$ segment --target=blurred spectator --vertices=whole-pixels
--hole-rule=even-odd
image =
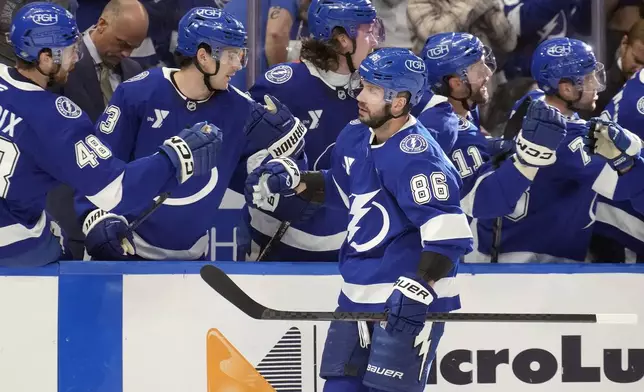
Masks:
[[[612,56],[618,49],[622,41],[622,39],[637,22],[642,19],[641,13],[641,9],[644,5],[644,0],[604,0],[606,7],[607,22],[606,43],[606,51],[607,55],[606,64],[607,69],[612,67],[613,63],[616,58]]]
[[[400,47],[409,49],[413,48],[411,28],[409,20],[407,17],[407,0],[373,0],[372,2],[378,13],[378,16],[382,19],[385,29],[385,42],[380,46],[387,47]]]
[[[97,23],[84,32],[81,48],[83,56],[70,74],[66,85],[59,88],[57,92],[69,98],[79,105],[92,121],[96,121],[105,108],[118,84],[142,71],[141,66],[133,60],[128,58],[133,50],[138,47],[147,36],[148,22],[148,15],[141,3],[136,0],[112,0],[105,7]],[[84,238],[73,207],[73,190],[67,186],[63,185],[51,191],[47,199],[47,211],[57,220],[69,239],[69,245],[74,259],[82,259],[84,250],[83,243]]]
[[[260,10],[259,38],[261,47],[259,52],[261,56],[261,63],[259,72],[263,73],[271,65],[287,61],[288,49],[291,39],[295,40],[308,36],[308,29],[304,20],[301,16],[308,8],[310,1],[294,0],[262,0]],[[247,0],[231,0],[224,9],[240,20],[244,25],[248,26]],[[243,91],[247,91],[247,74],[246,69],[241,69],[231,80],[231,84]]]
[[[8,33],[11,26],[11,21],[15,12],[21,8],[25,4],[33,2],[37,0],[0,0],[0,33],[3,34]],[[0,38],[0,63],[11,66],[15,65],[16,58],[11,46],[2,35]],[[75,14],[78,7],[77,0],[53,0],[48,2],[59,4],[74,14]]]

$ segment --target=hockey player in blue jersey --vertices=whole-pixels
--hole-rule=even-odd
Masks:
[[[424,390],[429,367],[444,328],[444,323],[424,323],[427,311],[450,311],[460,308],[458,294],[453,285],[459,259],[471,249],[472,237],[466,217],[459,206],[459,174],[426,129],[408,111],[422,96],[426,82],[424,62],[407,49],[383,48],[369,55],[361,64],[354,94],[358,100],[359,118],[349,123],[338,136],[328,171],[300,171],[291,159],[273,159],[249,175],[246,190],[256,205],[262,206],[273,193],[322,201],[328,206],[344,210],[349,216],[348,234],[340,252],[340,271],[344,281],[338,302],[340,311],[388,311],[388,321],[379,324],[336,321],[331,323],[323,354],[320,375],[327,380],[323,390],[338,392],[368,391],[419,392]]]
[[[300,169],[320,170],[329,168],[331,152],[337,136],[346,124],[355,118],[358,103],[347,94],[350,76],[361,62],[384,38],[382,24],[376,16],[376,11],[369,0],[313,0],[308,10],[308,26],[312,36],[302,41],[301,62],[276,65],[266,72],[248,92],[257,101],[262,100],[265,94],[273,95],[289,108],[310,129],[306,136],[305,150],[309,165]],[[244,207],[241,232],[248,235],[238,235],[238,260],[255,260],[266,249],[261,260],[298,261],[337,261],[339,250],[346,235],[346,214],[293,198],[286,199],[276,196],[268,210]],[[291,226],[279,240],[267,250],[266,246],[277,231],[282,221],[291,221]]]
[[[246,30],[242,24],[224,11],[209,7],[196,7],[181,18],[178,28],[177,56],[181,69],[161,68],[149,70],[119,85],[105,111],[96,124],[96,137],[110,145],[115,156],[125,160],[131,160],[150,153],[159,140],[175,135],[177,127],[196,121],[208,121],[221,130],[223,141],[216,167],[206,176],[190,180],[173,191],[160,208],[134,231],[135,259],[168,260],[193,260],[204,259],[208,253],[209,244],[208,231],[216,224],[218,208],[228,186],[242,192],[248,165],[253,168],[269,157],[297,155],[302,149],[306,128],[275,98],[266,97],[266,108],[229,84],[232,75],[247,64]],[[94,259],[120,259],[128,258],[104,245],[105,226],[118,225],[118,230],[123,231],[127,227],[119,222],[131,221],[137,214],[128,214],[122,217],[107,217],[89,228],[88,224],[99,211],[89,211],[80,200],[79,205],[87,217],[83,227],[87,232],[86,249]]]
[[[75,103],[64,97],[49,92],[44,88],[53,83],[64,83],[80,56],[79,45],[80,35],[72,14],[60,6],[46,3],[31,3],[20,9],[14,17],[9,37],[18,59],[16,68],[1,66],[0,71],[0,107],[2,107],[0,145],[0,198],[0,266],[42,265],[58,260],[64,252],[58,238],[52,232],[54,226],[45,212],[45,197],[48,191],[60,183],[67,183],[86,196],[91,203],[109,212],[106,216],[135,212],[148,206],[158,194],[171,190],[194,175],[206,174],[214,166],[221,135],[215,127],[210,133],[202,132],[212,127],[201,123],[175,134],[189,123],[175,129],[174,137],[161,139],[137,160],[127,164],[117,159],[110,148],[93,135],[93,124]],[[122,238],[113,236],[106,239],[123,253]],[[126,238],[125,250],[132,248]]]
[[[515,107],[519,107],[525,99],[542,100],[549,105],[556,108],[567,117],[567,134],[556,154],[556,162],[549,167],[540,169],[531,186],[518,203],[514,212],[496,220],[478,220],[479,251],[501,262],[540,262],[585,261],[595,216],[597,194],[592,190],[592,186],[605,167],[605,162],[601,157],[590,155],[584,149],[585,141],[589,128],[588,124],[577,115],[576,110],[593,110],[598,92],[605,88],[603,65],[597,61],[591,48],[581,41],[567,38],[553,38],[543,42],[534,53],[532,63],[532,74],[540,89],[530,93],[519,101]],[[529,148],[529,145],[517,139],[517,149]]]
[[[471,113],[478,105],[488,103],[489,97],[486,86],[496,67],[493,53],[476,37],[467,33],[440,33],[429,37],[423,49],[423,57],[428,73],[428,83],[432,99],[442,103],[432,106],[428,105],[417,119],[429,129],[439,129],[450,123],[449,129],[444,128],[435,138],[450,141],[442,143],[444,149],[448,144],[451,148],[445,151],[457,169],[463,182],[461,190],[461,207],[472,218],[495,218],[512,212],[523,194],[531,184],[540,169],[554,164],[555,159],[540,159],[531,155],[534,150],[539,152],[539,156],[553,156],[565,133],[565,121],[558,111],[540,102],[533,103],[522,121],[524,130],[521,135],[522,140],[532,145],[533,151],[518,150],[498,167],[491,160],[491,154],[488,150],[489,140],[482,134]]]

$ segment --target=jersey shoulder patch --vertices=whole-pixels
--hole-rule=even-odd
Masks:
[[[354,119],[355,120],[351,120],[349,123],[349,125],[357,125],[361,123],[359,119]]]
[[[139,81],[146,78],[150,73],[150,72],[146,70],[130,78],[123,82],[124,83],[129,83]]]
[[[402,139],[400,143],[400,149],[404,152],[410,154],[416,154],[424,152],[428,149],[429,144],[425,137],[419,134],[409,134]]]
[[[74,119],[78,118],[82,115],[82,111],[80,107],[70,99],[64,96],[58,96],[55,101],[55,106],[58,112],[65,118]]]
[[[266,80],[271,83],[276,84],[283,84],[292,78],[293,74],[293,69],[290,65],[284,64],[280,64],[268,70],[264,75]]]

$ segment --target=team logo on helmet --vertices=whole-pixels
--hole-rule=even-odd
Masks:
[[[426,139],[422,135],[416,134],[410,134],[405,137],[400,143],[400,147],[402,151],[407,153],[414,154],[420,153],[426,151],[428,147],[428,143]]]
[[[439,59],[445,56],[449,53],[449,46],[445,44],[440,44],[427,50],[427,57],[431,59]]]
[[[570,45],[554,45],[547,48],[546,52],[549,56],[556,57],[563,57],[571,54],[572,53],[572,49]]]
[[[405,61],[405,67],[409,70],[413,72],[422,73],[425,71],[425,65],[423,61],[421,60],[413,60],[409,59]]]
[[[58,15],[56,14],[42,13],[38,14],[34,14],[32,17],[33,22],[39,25],[46,26],[53,25],[57,23],[58,23]]]
[[[213,19],[220,18],[221,16],[221,10],[212,8],[201,8],[196,11],[196,14],[205,18],[209,18]]]
[[[268,70],[265,74],[265,78],[270,82],[274,84],[282,84],[286,82],[291,79],[293,72],[292,68],[287,65],[280,65]]]
[[[82,111],[78,105],[68,98],[63,96],[61,96],[56,99],[55,104],[58,111],[61,115],[67,118],[73,119],[81,117]]]

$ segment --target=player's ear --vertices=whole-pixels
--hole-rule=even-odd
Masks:
[[[392,101],[391,108],[391,112],[394,116],[398,116],[402,114],[404,111],[409,101],[409,93],[399,93]]]
[[[43,73],[48,73],[51,68],[53,65],[53,59],[49,50],[43,50],[39,53],[38,62],[38,63]]]
[[[449,77],[448,82],[450,89],[450,91],[457,91],[462,88],[460,87],[464,84],[460,77],[452,76],[453,77]]]
[[[349,52],[347,53],[351,53],[353,50],[353,41],[349,38],[347,34],[343,33],[339,33],[341,34],[337,34],[335,38],[339,45],[339,52],[343,54]]]
[[[574,89],[575,89],[574,85],[569,81],[565,80],[561,80],[558,85],[559,95],[567,99],[574,99],[575,95]]]

